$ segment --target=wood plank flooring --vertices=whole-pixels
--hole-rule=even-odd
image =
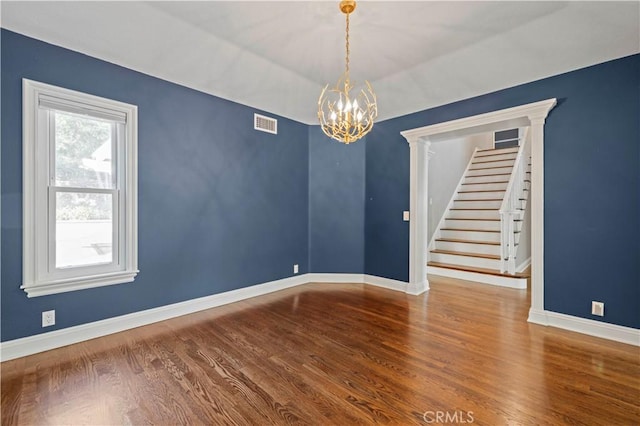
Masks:
[[[623,425],[640,424],[640,350],[636,347],[527,323],[528,292],[433,277],[431,291],[419,297],[365,285],[311,284],[8,362],[1,364],[1,425],[124,424],[207,424],[304,424],[319,425],[472,423],[482,425],[529,425],[548,424]]]

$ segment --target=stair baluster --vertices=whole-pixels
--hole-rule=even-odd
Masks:
[[[521,201],[525,187],[525,180],[527,165],[526,154],[528,146],[529,132],[527,127],[515,160],[514,164],[507,187],[504,199],[499,211],[501,223],[501,244],[500,248],[501,258],[501,273],[507,272],[512,275],[515,274],[515,260],[517,248],[515,242],[516,221],[522,221],[524,214]]]

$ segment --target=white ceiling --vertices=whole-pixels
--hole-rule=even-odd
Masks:
[[[89,2],[21,2],[1,1],[0,14],[2,27],[218,96],[311,124],[316,124],[316,103],[322,87],[337,80],[344,68],[344,16],[337,8],[338,1],[278,2],[263,1]],[[416,1],[361,1],[351,18],[351,77],[355,81],[369,80],[378,96],[380,119],[390,118],[463,99],[640,52],[640,2]]]

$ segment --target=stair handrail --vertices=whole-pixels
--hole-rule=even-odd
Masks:
[[[499,210],[501,230],[500,246],[501,260],[501,273],[507,272],[513,276],[515,273],[515,259],[516,255],[515,236],[515,222],[522,219],[523,215],[523,211],[518,207],[520,203],[520,198],[525,188],[525,178],[527,165],[523,159],[527,147],[529,136],[529,128],[527,127],[524,132],[519,149],[516,156],[503,201]]]

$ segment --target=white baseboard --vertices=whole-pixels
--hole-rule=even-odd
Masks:
[[[0,361],[5,361],[100,337],[138,327],[196,312],[305,284],[315,282],[344,283],[362,283],[404,292],[410,292],[410,285],[406,282],[364,274],[304,274],[235,290],[116,317],[0,343]],[[529,322],[561,328],[625,343],[640,346],[640,330],[552,312],[530,310]],[[475,279],[466,277],[461,279]]]
[[[5,361],[100,337],[138,327],[196,312],[281,290],[303,284],[308,282],[306,275],[301,275],[199,298],[107,319],[31,336],[0,343],[0,361]]]
[[[516,271],[517,273],[521,273],[525,271],[531,264],[531,257],[529,257],[521,263],[516,267]]]
[[[364,283],[364,274],[331,273],[310,273],[306,274],[307,282],[326,283]]]
[[[409,288],[409,283],[402,281],[381,277],[369,275],[364,275],[364,282],[367,284],[385,288],[398,291],[404,292],[408,292]]]
[[[73,344],[169,319],[266,294],[309,283],[316,282],[345,283],[363,283],[405,292],[407,283],[390,279],[361,274],[303,274],[295,276],[226,292],[133,313],[85,324],[0,343],[0,362],[9,360]]]
[[[427,269],[427,274],[464,280],[499,286],[520,289],[527,289],[527,279],[507,276],[499,276],[487,274],[436,267],[428,266]]]
[[[312,274],[307,274],[308,282],[327,283],[361,283],[389,289],[404,292],[408,292],[409,283],[402,281],[381,277],[371,275],[359,274],[320,273],[310,273]]]
[[[632,328],[574,316],[543,310],[544,311],[530,309],[528,322],[546,326],[550,326],[594,336],[637,346],[640,346],[640,330]]]

